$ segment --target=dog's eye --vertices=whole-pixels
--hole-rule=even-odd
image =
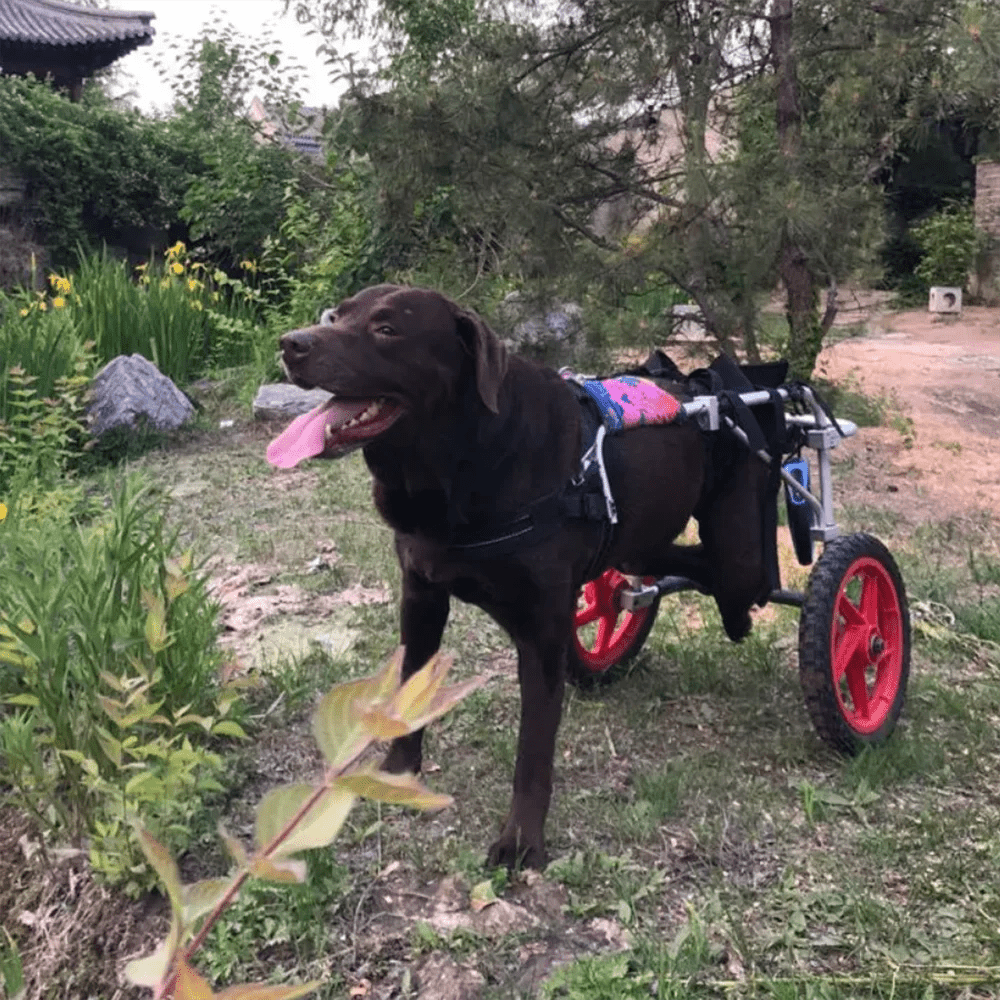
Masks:
[[[395,336],[395,330],[390,326],[386,324],[382,324],[375,327],[374,332],[379,335],[386,336]]]

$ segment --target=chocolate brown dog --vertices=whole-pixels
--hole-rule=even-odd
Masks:
[[[327,407],[299,419],[269,449],[269,460],[286,468],[309,456],[336,457],[361,447],[372,475],[375,506],[393,529],[402,573],[401,635],[405,644],[404,677],[419,669],[439,648],[452,596],[482,607],[508,632],[517,647],[521,713],[512,803],[498,839],[489,847],[488,865],[544,865],[543,827],[550,802],[554,753],[578,592],[583,583],[612,565],[627,575],[685,575],[714,596],[730,638],[739,639],[750,629],[749,608],[767,591],[758,496],[768,473],[764,464],[746,454],[730,465],[724,482],[702,490],[712,473],[703,435],[692,422],[630,430],[621,436],[621,461],[609,472],[619,520],[609,541],[595,522],[570,518],[521,535],[523,511],[546,511],[546,500],[577,475],[584,447],[581,407],[571,387],[554,371],[509,354],[484,320],[432,290],[382,285],[367,289],[324,314],[323,323],[286,334],[280,340],[284,365],[295,384],[334,393]],[[394,742],[383,766],[392,771],[421,770],[421,732]],[[698,517],[701,545],[680,546],[673,543],[694,513]]]

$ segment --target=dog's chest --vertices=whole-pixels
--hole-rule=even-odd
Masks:
[[[397,534],[397,547],[401,568],[417,574],[430,583],[445,587],[452,595],[465,602],[488,609],[497,602],[509,603],[514,595],[529,585],[530,574],[517,558],[477,562],[458,556],[449,548],[418,536]]]

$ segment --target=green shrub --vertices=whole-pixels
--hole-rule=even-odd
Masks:
[[[976,229],[972,205],[951,205],[926,219],[911,229],[911,233],[923,251],[923,256],[913,273],[928,286],[941,286],[964,287],[982,245],[983,235]]]
[[[341,168],[332,162],[328,167],[329,185],[310,191],[298,184],[287,187],[283,203],[283,218],[276,236],[265,241],[262,266],[282,302],[281,321],[286,328],[315,321],[321,310],[356,292],[366,285],[383,280],[382,254],[377,237],[372,233],[373,193],[369,172],[360,162]]]
[[[97,247],[112,231],[125,226],[165,226],[176,219],[191,172],[199,168],[199,159],[173,141],[168,125],[113,107],[97,88],[87,87],[83,100],[75,103],[43,82],[9,76],[0,78],[0,144],[5,164],[22,174],[32,195],[31,208],[42,238],[58,266],[70,262],[78,245]]]
[[[95,87],[86,87],[81,102],[73,102],[42,81],[0,76],[0,145],[5,165],[19,171],[31,192],[31,209],[41,237],[57,267],[71,263],[79,246],[96,251],[127,227],[151,227],[161,231],[184,220],[216,260],[233,261],[254,254],[280,218],[282,193],[298,172],[294,156],[281,146],[257,141],[254,126],[210,87],[199,104],[184,104],[168,119],[146,119],[137,112],[118,109]],[[224,46],[211,45],[198,81],[219,82],[218,54],[225,58]]]
[[[85,522],[64,510],[62,516],[37,517],[12,495],[0,523],[0,702],[1,781],[10,785],[44,832],[77,840],[88,834],[95,868],[135,889],[149,884],[149,874],[137,849],[131,824],[139,815],[174,847],[183,846],[203,793],[212,790],[219,759],[203,745],[207,736],[240,736],[239,725],[230,719],[236,698],[217,681],[222,658],[216,643],[216,606],[207,591],[207,581],[167,531],[156,496],[133,479],[121,486],[106,514]]]

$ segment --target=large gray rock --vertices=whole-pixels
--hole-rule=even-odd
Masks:
[[[572,354],[582,341],[583,315],[581,307],[575,303],[557,302],[543,303],[529,298],[516,291],[508,294],[497,308],[497,316],[503,337],[509,346],[517,352],[534,355],[551,353]]]
[[[154,364],[139,354],[129,356],[121,355],[109,362],[94,378],[87,409],[92,435],[98,436],[114,428],[123,427],[138,429],[142,424],[160,431],[176,430],[194,415],[195,409],[191,402],[168,377],[163,375]]]
[[[252,404],[254,419],[267,420],[288,420],[307,412],[325,402],[331,397],[330,393],[320,389],[305,390],[287,383],[261,385]]]

